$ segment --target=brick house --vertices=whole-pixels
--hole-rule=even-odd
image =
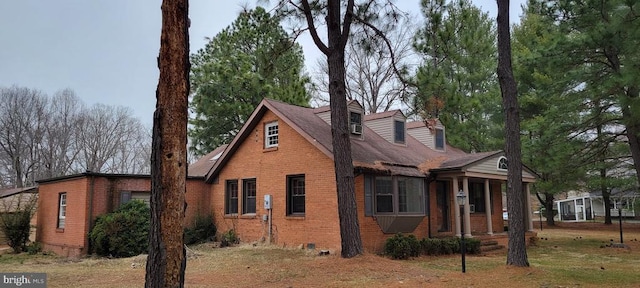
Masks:
[[[348,106],[349,110],[358,215],[362,238],[366,251],[380,251],[386,239],[398,232],[412,233],[420,237],[460,235],[460,213],[454,197],[460,190],[466,194],[464,230],[467,237],[478,235],[492,235],[503,230],[502,207],[502,187],[506,180],[507,162],[502,151],[468,154],[446,144],[445,128],[438,120],[407,123],[404,115],[399,110],[366,115],[357,101],[351,101]],[[330,127],[330,111],[328,107],[306,108],[271,100],[263,100],[238,134],[219,157],[205,178],[211,185],[211,208],[220,230],[235,229],[243,241],[251,242],[268,240],[281,246],[297,246],[302,245],[340,249],[340,240],[336,190]],[[529,194],[529,184],[535,181],[535,173],[524,166],[523,173],[524,193]],[[531,208],[525,215],[528,230],[533,230]],[[271,210],[264,209],[265,195],[271,195]]]
[[[242,242],[263,242],[292,247],[304,246],[335,250],[341,249],[334,168],[331,139],[330,112],[329,107],[307,108],[265,99],[258,106],[237,135],[228,146],[219,147],[190,166],[187,193],[187,222],[191,221],[196,214],[212,213],[219,232],[235,229]],[[454,197],[461,190],[467,195],[464,212],[465,236],[490,236],[503,231],[502,208],[502,188],[506,180],[506,160],[502,151],[468,154],[447,144],[445,128],[439,121],[408,122],[400,110],[366,115],[357,100],[348,103],[358,218],[365,251],[379,252],[387,238],[398,232],[413,233],[419,238],[460,235],[460,213]],[[147,196],[150,186],[148,175],[116,175],[93,173],[75,175],[40,181],[40,205],[38,239],[46,249],[65,255],[80,255],[87,252],[87,234],[96,216],[111,211],[124,200]],[[535,182],[535,174],[524,166],[523,172],[524,192],[528,195],[530,183]],[[531,208],[525,216],[528,230],[533,230]],[[63,227],[59,228],[63,210]]]

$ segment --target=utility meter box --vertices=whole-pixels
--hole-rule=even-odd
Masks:
[[[272,209],[272,195],[264,195],[264,209],[268,209],[266,210]]]

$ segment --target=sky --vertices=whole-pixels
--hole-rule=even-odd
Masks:
[[[59,0],[53,1],[32,0],[2,1],[0,5],[0,87],[19,86],[39,90],[49,95],[66,88],[71,88],[86,105],[101,104],[130,107],[135,117],[150,127],[155,106],[155,94],[158,78],[157,58],[160,44],[161,16],[161,0]],[[212,38],[219,32],[232,23],[245,5],[255,6],[256,0],[233,1],[211,0],[190,0],[189,16],[191,21],[190,34],[190,51],[194,53],[208,42],[205,38]],[[304,50],[308,73],[312,71],[321,55],[308,36],[298,39]],[[397,0],[396,4],[401,10],[414,14],[418,19],[422,19],[419,8],[419,0]],[[475,4],[495,19],[497,6],[495,0],[471,0]],[[511,22],[517,22],[522,12],[520,6],[526,0],[515,0],[510,3]]]

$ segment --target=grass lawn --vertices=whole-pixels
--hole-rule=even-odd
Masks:
[[[619,243],[617,225],[607,226],[595,223],[581,223],[577,225],[538,230],[538,241],[526,250],[531,267],[521,268],[506,266],[506,249],[467,257],[467,274],[460,273],[460,256],[423,257],[402,261],[369,254],[349,259],[342,259],[337,255],[317,256],[316,252],[272,247],[244,245],[230,248],[214,248],[211,243],[190,247],[185,287],[640,287],[640,224],[625,224],[625,242],[630,249],[606,247],[612,240]],[[144,285],[145,267],[145,255],[124,259],[86,258],[73,260],[44,255],[5,254],[0,256],[0,272],[47,272],[49,287],[140,287]]]

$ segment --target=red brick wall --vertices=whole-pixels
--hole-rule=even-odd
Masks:
[[[79,256],[87,253],[89,243],[87,236],[90,230],[88,219],[90,216],[93,222],[100,215],[113,211],[120,205],[120,191],[146,192],[151,190],[150,177],[119,177],[109,178],[101,176],[82,176],[55,182],[40,183],[39,187],[38,220],[36,239],[42,243],[44,251],[51,251],[62,256]],[[208,198],[209,186],[200,179],[189,179],[187,183],[187,190],[186,197],[187,207],[185,221],[185,225],[192,223],[195,216],[200,213],[209,213]],[[58,209],[58,196],[60,192],[67,192],[67,206],[66,223],[64,229],[57,229]],[[91,211],[89,207],[89,203],[93,203]]]
[[[265,240],[268,234],[268,226],[261,218],[268,212],[264,208],[264,195],[268,194],[272,195],[272,222],[273,232],[272,243],[279,245],[289,247],[314,243],[317,248],[340,249],[340,234],[337,211],[337,199],[333,161],[274,114],[267,110],[262,120],[247,139],[241,144],[228,163],[220,172],[217,183],[211,186],[211,206],[220,234],[234,228],[243,242],[251,242]],[[225,185],[227,179],[239,179],[239,213],[242,213],[242,179],[256,178],[257,188],[256,215],[224,216]],[[305,174],[305,217],[286,217],[286,175],[296,175]],[[279,144],[277,149],[264,149],[264,124],[279,119]]]
[[[82,177],[62,181],[46,183],[39,186],[38,213],[38,222],[36,239],[43,244],[43,249],[64,256],[78,256],[85,253],[85,241],[87,233],[86,227],[87,197],[87,188],[88,182],[86,178]],[[66,192],[67,196],[66,221],[64,229],[57,229],[59,197],[60,192]]]
[[[185,214],[185,226],[188,227],[193,226],[194,220],[197,216],[205,216],[211,214],[210,198],[210,185],[206,183],[201,179],[188,179],[186,183],[187,187],[186,189],[185,200],[187,203],[187,208]]]

